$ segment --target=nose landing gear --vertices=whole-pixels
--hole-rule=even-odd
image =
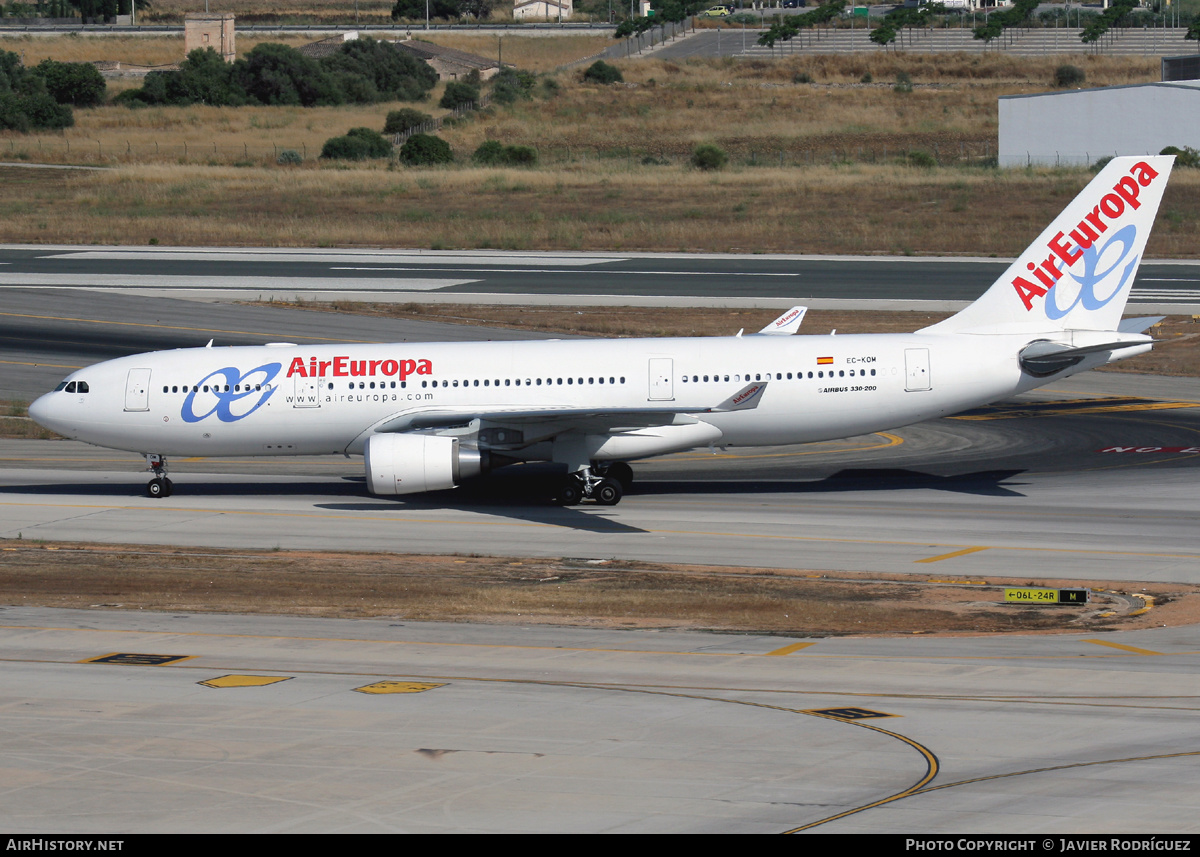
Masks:
[[[167,476],[167,462],[165,456],[154,454],[146,454],[146,459],[149,470],[154,474],[154,478],[149,481],[146,488],[147,496],[158,499],[170,496],[172,492],[173,484]]]

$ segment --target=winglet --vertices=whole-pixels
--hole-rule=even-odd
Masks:
[[[767,386],[767,382],[752,382],[717,406],[711,408],[706,412],[726,412],[739,410],[752,409],[757,407]]]
[[[797,306],[792,308],[759,331],[756,335],[790,335],[795,333],[799,328],[807,311],[807,307]]]

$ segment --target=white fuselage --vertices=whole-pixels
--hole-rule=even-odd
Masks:
[[[503,342],[193,348],[120,358],[77,371],[64,382],[86,382],[86,394],[62,389],[41,397],[29,410],[37,421],[68,437],[115,449],[180,456],[359,454],[375,429],[407,416],[438,412],[500,412],[517,409],[584,409],[595,412],[653,409],[686,411],[715,431],[679,431],[677,441],[639,446],[634,430],[627,442],[595,457],[629,459],[703,445],[748,446],[811,442],[892,428],[978,406],[1046,382],[1022,373],[1016,355],[1031,336],[876,334]],[[695,413],[717,405],[752,380],[769,383],[757,407],[720,413]],[[545,449],[512,450],[514,458],[546,458]],[[1094,358],[1072,369],[1078,371],[1105,361]],[[619,437],[619,425],[605,433]]]

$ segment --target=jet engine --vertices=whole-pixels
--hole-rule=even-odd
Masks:
[[[398,433],[373,434],[367,441],[364,452],[366,480],[370,493],[378,495],[396,495],[455,488],[463,479],[478,475],[484,471],[483,456],[477,448],[462,445],[457,437]]]

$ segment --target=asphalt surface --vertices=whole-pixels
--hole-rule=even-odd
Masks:
[[[796,300],[838,302],[967,302],[980,296],[1011,260],[974,258],[838,257],[817,256],[459,252],[449,251],[330,251],[218,249],[32,247],[0,247],[0,288],[29,287],[46,290],[82,287],[135,293],[192,297],[241,295],[286,297],[313,293],[398,295],[399,300],[428,300],[475,294],[501,298],[527,295],[565,301],[594,296],[665,303],[722,300],[769,307]],[[1149,261],[1142,265],[1134,287],[1132,303],[1200,305],[1200,261]]]
[[[1107,634],[987,638],[827,639],[657,631],[485,626],[253,616],[137,614],[102,606],[84,612],[12,606],[0,607],[0,764],[6,773],[0,825],[9,832],[779,832],[807,828],[820,832],[1090,834],[1196,832],[1200,749],[1195,737],[1200,640],[1194,627]],[[487,483],[424,497],[385,501],[365,493],[360,461],[333,458],[173,461],[176,493],[165,501],[144,498],[140,459],[68,442],[0,442],[0,539],[451,552],[675,560],[827,570],[904,571],[939,578],[1010,576],[1195,582],[1200,576],[1198,465],[1200,381],[1090,372],[1010,403],[885,434],[736,456],[679,455],[640,464],[635,488],[618,507],[551,508],[541,501],[538,469],[511,468]],[[0,346],[8,394],[36,395],[74,366],[149,348],[236,342],[468,338],[518,334],[141,296],[129,291],[4,288]]]

